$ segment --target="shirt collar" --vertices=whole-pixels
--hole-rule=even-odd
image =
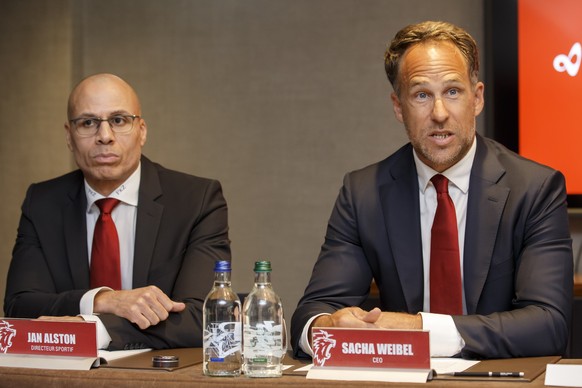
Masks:
[[[132,206],[137,206],[138,203],[139,189],[141,177],[141,161],[137,168],[124,183],[123,183],[110,194],[108,198],[114,198],[118,199],[122,202]],[[84,183],[87,202],[87,212],[89,212],[96,201],[105,197],[92,189],[85,179]]]
[[[441,173],[443,175],[465,194],[468,192],[470,176],[471,170],[476,152],[476,145],[477,141],[475,136],[471,147],[465,156],[453,166]],[[413,148],[413,155],[416,166],[420,190],[424,193],[428,185],[428,183],[433,176],[439,173],[428,166],[420,160],[415,150]]]

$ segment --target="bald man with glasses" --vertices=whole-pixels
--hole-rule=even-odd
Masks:
[[[200,347],[202,343],[202,308],[205,296],[212,285],[214,261],[230,259],[226,202],[219,182],[166,169],[142,155],[142,148],[146,142],[147,128],[137,94],[127,82],[112,74],[98,74],[83,79],[71,92],[68,103],[68,119],[65,125],[66,142],[74,157],[78,170],[48,181],[30,185],[26,195],[7,281],[4,311],[7,317],[80,320],[97,321],[99,348],[110,350],[148,348]],[[108,217],[108,230],[114,233],[101,239],[103,217]],[[113,246],[115,254],[102,248],[95,245],[97,240]],[[100,204],[112,200],[114,209],[104,210]],[[104,267],[97,264],[114,256],[116,260]]]

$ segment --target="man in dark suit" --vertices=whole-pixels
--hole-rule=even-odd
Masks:
[[[461,356],[467,358],[502,358],[564,354],[567,344],[572,302],[573,262],[567,215],[565,184],[562,173],[521,157],[497,143],[476,134],[475,118],[483,108],[483,84],[478,81],[479,62],[476,43],[468,33],[453,25],[441,22],[426,22],[409,26],[397,33],[386,54],[386,70],[394,91],[391,96],[396,117],[405,126],[410,142],[383,161],[346,175],[328,225],[325,241],[308,285],[292,319],[292,343],[296,357],[311,354],[309,335],[311,327],[371,327],[430,330],[430,347],[432,356]],[[434,313],[430,300],[439,292],[431,288],[431,239],[438,244],[431,231],[438,201],[431,178],[439,173],[448,179],[448,190],[456,211],[458,250],[456,263],[446,265],[453,283],[453,267],[460,269],[458,313]],[[378,286],[381,307],[366,311],[358,307],[367,297],[372,279]]]
[[[213,282],[213,269],[215,260],[230,260],[226,204],[219,182],[168,170],[141,155],[141,150],[146,141],[147,128],[136,93],[125,81],[111,74],[98,74],[84,79],[71,92],[68,105],[68,120],[65,127],[67,145],[73,154],[79,170],[45,182],[31,185],[24,200],[18,234],[8,275],[4,309],[6,316],[50,319],[93,320],[98,322],[98,347],[111,350],[141,348],[201,347],[203,301]],[[119,236],[121,289],[90,284],[93,232],[100,212],[94,202],[105,197],[121,200],[111,214]]]

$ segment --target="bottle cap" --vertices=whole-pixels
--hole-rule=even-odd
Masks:
[[[254,271],[257,272],[270,272],[272,271],[271,266],[271,262],[269,261],[257,261],[256,263],[255,261]]]
[[[214,271],[217,272],[231,272],[231,263],[230,261],[226,261],[222,260],[220,261],[216,261],[215,264]]]

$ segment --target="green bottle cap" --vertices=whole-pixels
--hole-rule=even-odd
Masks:
[[[255,261],[254,272],[271,272],[271,265],[270,261],[257,261],[256,263]]]

